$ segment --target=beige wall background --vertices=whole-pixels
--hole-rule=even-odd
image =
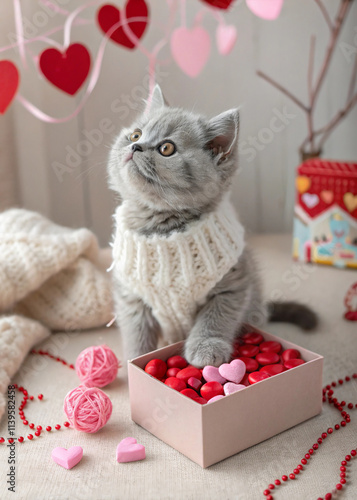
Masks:
[[[303,100],[307,102],[307,68],[310,37],[313,32],[317,36],[315,68],[321,63],[328,39],[328,30],[314,0],[286,0],[280,17],[272,22],[262,20],[253,15],[242,0],[236,0],[231,12],[223,14],[227,23],[235,25],[238,31],[238,42],[229,56],[220,56],[215,45],[216,20],[206,15],[203,22],[211,37],[212,49],[210,58],[202,73],[196,79],[189,79],[173,62],[160,69],[162,87],[169,102],[211,116],[234,106],[241,106],[241,140],[240,173],[234,182],[232,198],[249,232],[283,232],[291,229],[294,198],[294,170],[299,163],[298,146],[306,134],[306,120],[301,110],[256,75],[256,70],[261,69],[286,86]],[[106,160],[111,142],[121,127],[133,121],[137,112],[131,108],[124,121],[113,105],[118,98],[122,102],[126,95],[136,100],[146,79],[149,61],[137,50],[129,51],[113,43],[108,43],[98,84],[79,117],[64,124],[46,124],[33,117],[16,101],[0,120],[0,210],[15,203],[43,213],[58,223],[70,226],[86,225],[96,232],[102,245],[108,244],[110,236],[115,198],[106,185]],[[353,2],[352,9],[333,59],[328,80],[322,90],[317,111],[317,124],[322,123],[345,102],[349,79],[357,49],[357,4]],[[0,59],[8,58],[17,63],[21,73],[21,94],[47,113],[59,117],[69,114],[80,103],[81,95],[69,97],[52,86],[39,75],[35,62],[29,57],[29,69],[23,68],[17,51],[13,50],[0,55]],[[354,161],[357,157],[357,107],[334,133],[324,149],[324,157]],[[38,1],[23,0],[22,5],[27,32],[40,34],[60,24],[65,18],[48,16],[44,26],[39,27],[38,19],[45,20],[43,5]],[[151,10],[151,24],[142,42],[150,48],[158,39],[158,34],[167,21],[166,3],[161,0],[147,0]],[[85,44],[94,56],[103,37],[95,25],[74,27],[71,39]],[[1,0],[0,9],[1,46],[6,44],[14,30],[12,0]],[[78,145],[101,126],[102,120],[111,120],[113,125],[94,146],[85,151]],[[271,128],[271,119],[278,114],[289,115],[281,131],[270,134],[262,130]],[[187,4],[187,26],[191,25],[195,14],[204,4],[198,0],[190,0]],[[71,11],[84,2],[77,0],[61,0],[63,7]],[[41,41],[29,46],[34,57],[48,46]],[[338,0],[322,0],[331,14],[337,9]],[[83,13],[83,17],[93,20],[97,6],[93,6]],[[249,137],[256,137],[258,146],[248,150]],[[169,46],[162,51],[163,59],[170,59]],[[68,170],[59,176],[58,164],[66,166]],[[59,31],[53,38],[61,42],[63,34]],[[350,46],[350,58],[341,49]],[[124,0],[114,0],[118,7],[124,6]]]

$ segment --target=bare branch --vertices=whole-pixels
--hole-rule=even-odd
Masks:
[[[267,75],[261,71],[259,69],[256,74],[268,82],[273,86],[279,90],[288,97],[298,106],[306,112],[308,112],[309,108],[301,101],[289,91],[284,87],[275,81]]]
[[[324,127],[315,133],[315,135],[322,134],[321,138],[318,145],[318,149],[321,149],[323,144],[328,138],[332,131],[353,108],[357,103],[357,92],[347,103],[345,107],[337,113],[333,119]]]
[[[357,70],[357,57],[355,56],[354,66],[352,71],[350,83],[348,92],[348,96],[347,98],[349,101],[352,97],[354,92],[356,82]]]
[[[334,29],[333,28],[333,25],[329,15],[326,8],[322,2],[321,0],[315,0],[316,3],[319,7],[327,23],[330,30]]]
[[[314,147],[313,120],[313,77],[314,61],[315,45],[316,39],[315,35],[312,35],[310,41],[310,45],[309,58],[307,79],[308,81],[308,92],[309,106],[309,110],[307,114],[308,135],[311,146],[311,150],[314,151]]]

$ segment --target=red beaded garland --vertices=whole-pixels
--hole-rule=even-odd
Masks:
[[[329,427],[325,433],[324,431],[304,456],[301,460],[301,463],[288,475],[282,475],[282,481],[295,480],[297,475],[303,470],[303,465],[306,465],[311,458],[311,455],[318,450],[323,441],[336,430],[343,428],[350,422],[350,415],[344,410],[344,406],[351,410],[356,407],[357,409],[357,404],[347,403],[344,401],[339,402],[337,398],[333,397],[334,391],[330,388],[338,386],[336,382],[332,382],[324,387],[322,393],[323,402],[327,401],[339,411],[344,419],[340,423],[336,423],[333,427]],[[334,492],[341,490],[346,483],[346,473],[347,467],[352,458],[357,456],[357,450],[353,449],[341,462],[340,471],[340,481],[335,486]],[[357,378],[357,372],[351,376],[346,376],[345,379],[339,379],[337,383],[341,386],[344,383]],[[332,492],[327,492],[324,497],[320,497],[316,500],[332,500]],[[276,486],[280,486],[281,482],[277,478],[274,482]],[[268,487],[270,492],[272,484]],[[268,495],[265,492],[264,495]]]

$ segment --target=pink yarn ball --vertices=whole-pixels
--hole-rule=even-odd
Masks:
[[[65,396],[64,403],[64,411],[71,426],[77,430],[89,433],[95,433],[105,425],[111,416],[112,410],[112,403],[109,397],[101,390],[95,387],[89,388],[83,385],[81,385],[71,391]]]
[[[118,370],[120,366],[118,359],[112,350],[106,345],[89,347],[81,352],[77,358],[75,366],[77,374],[83,384],[84,384],[88,387],[103,387],[114,381],[117,375]]]

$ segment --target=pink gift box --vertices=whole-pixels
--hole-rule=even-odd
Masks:
[[[274,340],[281,343],[284,350],[290,348],[298,349],[306,363],[262,381],[210,404],[201,405],[167,386],[144,371],[145,366],[151,359],[158,358],[166,361],[169,357],[182,352],[183,342],[170,345],[134,359],[128,362],[128,371],[131,413],[132,420],[204,468],[218,462],[290,428],[320,413],[322,409],[322,379],[323,357],[288,341],[249,326],[249,331],[253,330],[261,333],[266,340]]]

